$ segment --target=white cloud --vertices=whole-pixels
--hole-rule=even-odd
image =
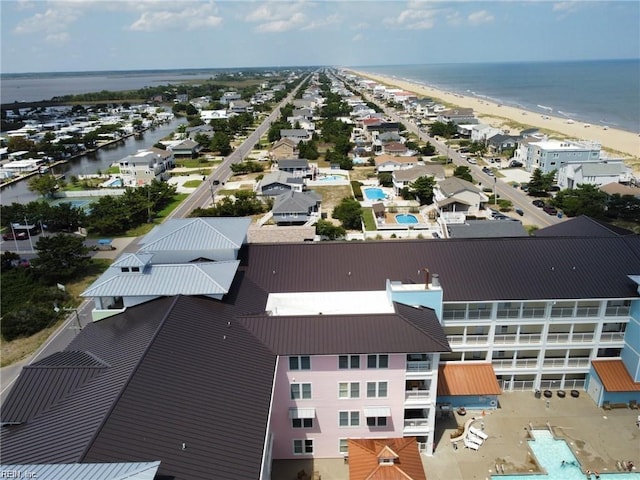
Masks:
[[[362,33],[359,33],[352,37],[352,41],[354,42],[358,42],[363,41],[365,37],[364,36]]]
[[[148,10],[143,12],[137,20],[128,27],[128,30],[150,32],[171,29],[179,29],[194,30],[205,28],[218,27],[222,22],[222,17],[217,15],[217,10],[214,4],[210,3],[194,5],[184,9],[184,3],[182,9],[173,12],[170,8],[165,8],[161,10]],[[151,2],[144,2],[148,7]],[[160,3],[154,2],[153,5],[156,6]]]
[[[473,13],[468,16],[468,20],[471,25],[478,25],[482,24],[491,23],[494,21],[494,16],[485,10],[481,10]]]
[[[420,29],[429,29],[434,28],[439,10],[429,8],[424,2],[410,2],[408,8],[400,12],[396,17],[387,19],[383,22],[389,27],[394,28],[411,29],[415,30]]]
[[[46,36],[45,39],[47,43],[62,45],[68,43],[70,38],[70,35],[66,32],[62,32],[58,33],[53,33]]]
[[[558,18],[561,19],[565,18],[576,11],[579,7],[578,2],[574,1],[565,1],[561,2],[553,3],[552,11],[558,14]]]
[[[254,31],[261,33],[278,33],[298,29],[314,29],[337,22],[337,17],[334,15],[317,19],[312,15],[313,21],[308,21],[309,16],[305,13],[316,7],[315,4],[303,1],[293,2],[270,1],[263,4],[251,11],[245,18],[246,21],[257,24]],[[253,6],[250,2],[248,5]]]
[[[341,16],[337,14],[333,14],[328,16],[324,18],[316,19],[313,20],[302,28],[304,30],[313,30],[318,29],[332,25],[340,24],[341,20]]]
[[[286,19],[281,19],[269,21],[261,24],[256,27],[256,31],[262,33],[276,33],[283,32],[302,27],[306,22],[306,18],[304,14],[298,11]]]
[[[67,7],[68,8],[50,8],[42,13],[37,13],[17,23],[13,31],[16,34],[48,33],[60,32],[64,31],[81,16],[80,12],[75,9]]]

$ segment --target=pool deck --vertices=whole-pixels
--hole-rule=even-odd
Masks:
[[[616,464],[617,460],[632,461],[636,466],[640,465],[640,430],[636,424],[640,410],[618,409],[607,411],[597,407],[585,392],[581,391],[580,397],[551,398],[549,409],[545,404],[545,398],[537,399],[532,392],[514,392],[502,394],[499,398],[499,409],[485,412],[484,418],[481,411],[468,411],[465,416],[459,416],[454,412],[450,418],[438,418],[436,422],[436,451],[434,456],[423,458],[427,479],[465,480],[499,478],[495,471],[495,464],[504,465],[505,474],[528,473],[537,467],[530,457],[527,444],[529,423],[533,424],[534,429],[545,428],[548,421],[557,437],[565,439],[581,464],[583,471],[589,470],[610,473],[617,472]],[[318,471],[323,480],[348,480],[348,466],[340,459],[274,461],[272,479],[277,480],[296,480],[296,473],[303,469],[308,473]],[[458,450],[454,449],[450,441],[450,434],[466,421],[473,416],[484,422],[488,438],[477,452],[466,448],[459,441]]]

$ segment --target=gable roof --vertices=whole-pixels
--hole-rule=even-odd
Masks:
[[[297,143],[290,139],[291,138],[284,137],[274,143],[274,145],[270,148],[273,150],[278,148],[282,146],[288,146],[294,149],[297,147]]]
[[[306,213],[313,207],[321,201],[321,197],[314,191],[297,192],[289,190],[275,197],[275,198],[272,210],[274,214],[289,213]]]
[[[394,180],[399,181],[413,181],[422,176],[430,176],[444,178],[445,174],[444,169],[441,165],[427,165],[419,164],[407,169],[395,170],[392,175]]]
[[[418,157],[412,156],[401,156],[401,157],[383,154],[384,155],[377,155],[374,160],[376,166],[379,166],[380,164],[389,163],[405,164],[406,163],[415,163],[419,161]]]
[[[448,363],[439,366],[437,392],[438,396],[497,395],[503,393],[497,381],[495,372],[491,363],[472,363],[454,364]]]
[[[260,187],[263,188],[276,183],[286,185],[299,184],[303,184],[304,182],[303,178],[294,176],[288,173],[281,170],[276,170],[265,175],[260,182]]]
[[[481,190],[472,183],[457,177],[449,177],[437,183],[437,187],[447,197],[455,195],[466,191],[476,193],[482,193]]]
[[[349,465],[349,480],[426,480],[424,468],[415,437],[405,437],[404,438],[372,439],[348,439]],[[380,458],[394,458],[394,465],[384,465],[380,463]]]
[[[296,355],[301,354],[322,355],[376,352],[395,353],[418,352],[449,352],[450,348],[441,325],[433,311],[425,308],[415,308],[396,304],[396,314],[340,315],[276,316],[258,315],[239,318],[238,321],[250,331],[274,352],[280,355]]]
[[[69,347],[69,351],[87,351],[102,359],[110,366],[58,402],[39,412],[23,425],[1,428],[2,447],[1,463],[28,463],[117,462],[153,459],[162,461],[157,474],[176,478],[209,479],[214,471],[216,479],[260,478],[276,357],[239,323],[234,321],[234,316],[259,311],[266,302],[266,294],[240,274],[226,303],[200,297],[165,298],[127,309],[124,313],[88,325]],[[251,395],[236,387],[239,378],[251,386]],[[237,435],[238,425],[242,425],[243,435]]]
[[[84,297],[150,297],[180,295],[222,295],[228,292],[240,262],[234,261],[203,262],[183,264],[159,264],[151,265],[142,273],[134,273],[122,272],[119,267],[111,266],[88,288],[80,295]]]
[[[466,220],[464,224],[448,224],[447,227],[449,238],[473,238],[524,237],[529,235],[521,222],[513,218],[508,220]],[[442,205],[446,202],[441,202],[440,205]]]
[[[309,163],[308,159],[297,158],[295,159],[281,159],[277,161],[278,167],[281,170],[285,168],[289,169],[292,168],[300,168],[309,169]]]
[[[71,480],[76,479],[107,480],[154,480],[158,469],[160,465],[160,461],[150,462],[110,463],[97,463],[89,464],[85,463],[61,464],[32,464],[0,465],[0,478],[15,478],[16,472],[28,472],[29,476],[24,478],[59,479]]]
[[[439,273],[445,302],[456,301],[601,298],[621,298],[638,297],[637,286],[628,276],[640,272],[640,236],[633,235],[625,237],[601,238],[583,238],[523,237],[480,239],[453,239],[426,242],[420,240],[365,242],[326,242],[298,244],[250,245],[247,254],[252,259],[247,266],[247,274],[263,289],[270,292],[354,291],[381,290],[387,279],[420,284],[425,281],[419,269],[426,266],[433,273]]]
[[[560,223],[537,230],[534,235],[538,237],[546,237],[550,236],[557,237],[567,236],[580,237],[616,237],[630,235],[635,235],[632,231],[601,221],[592,218],[582,214],[581,216],[572,218]]]
[[[640,391],[640,382],[635,382],[627,370],[622,360],[617,359],[613,360],[592,360],[592,365],[607,392],[621,392]]]
[[[598,188],[611,196],[617,194],[623,196],[630,195],[640,199],[640,188],[630,186],[614,182],[603,185]]]
[[[246,237],[246,233],[251,222],[251,217],[198,217],[194,218],[173,218],[157,226],[140,240],[140,253],[151,252],[183,250],[197,250],[240,249]]]

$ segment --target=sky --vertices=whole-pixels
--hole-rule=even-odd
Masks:
[[[346,66],[603,59],[640,58],[640,0],[624,0],[609,2],[587,1],[417,1],[337,0],[295,1],[229,0],[225,1],[151,0],[0,0],[1,73],[84,71],[329,65]]]

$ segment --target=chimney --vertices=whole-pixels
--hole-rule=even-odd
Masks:
[[[433,274],[432,279],[432,287],[435,288],[440,288],[439,275],[440,274]]]
[[[430,273],[428,269],[429,268],[424,268],[421,270],[425,272],[425,289],[427,289],[429,288],[430,278]]]

